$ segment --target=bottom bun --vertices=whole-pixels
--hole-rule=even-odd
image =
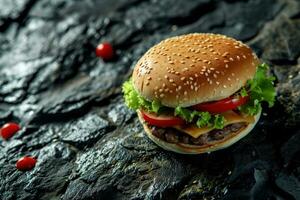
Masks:
[[[254,127],[260,118],[261,112],[260,112],[255,116],[255,120],[254,123],[252,123],[248,124],[245,128],[240,130],[240,131],[230,134],[226,137],[213,143],[214,144],[208,144],[199,146],[197,145],[192,145],[180,143],[170,143],[163,140],[153,135],[151,129],[147,124],[142,117],[141,112],[137,111],[139,119],[143,125],[145,131],[148,137],[155,143],[162,148],[168,151],[171,151],[182,154],[197,154],[206,153],[222,149],[230,146],[238,141],[247,135]]]

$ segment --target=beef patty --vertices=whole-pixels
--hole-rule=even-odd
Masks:
[[[161,128],[154,126],[148,125],[151,129],[153,135],[167,142],[172,143],[180,143],[194,145],[200,146],[203,145],[216,141],[224,139],[224,138],[230,134],[236,133],[242,129],[243,129],[248,125],[244,122],[240,122],[242,123],[236,123],[225,126],[223,129],[216,129],[212,130],[207,133],[202,135],[197,138],[193,138],[193,137],[185,133],[180,131],[173,128]]]

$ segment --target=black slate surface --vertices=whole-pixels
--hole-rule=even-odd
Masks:
[[[191,199],[248,199],[263,200],[268,199],[285,200],[300,199],[300,47],[300,2],[296,0],[258,0],[238,1],[196,0],[192,1],[156,0],[141,1],[137,0],[88,0],[84,1],[68,0],[0,0],[0,124],[12,121],[19,122],[24,128],[8,141],[0,140],[0,199]],[[148,48],[167,37],[191,32],[210,32],[226,34],[242,40],[251,46],[264,61],[271,65],[271,73],[277,77],[277,101],[275,107],[271,109],[265,107],[263,116],[257,126],[250,135],[228,149],[209,154],[194,156],[185,156],[163,151],[147,139],[135,113],[127,109],[123,102],[120,86],[129,77],[135,62]],[[94,48],[100,41],[109,41],[114,45],[117,55],[113,61],[105,62],[94,56]],[[31,171],[27,172],[16,171],[15,162],[24,155],[32,155],[38,158],[37,166]]]

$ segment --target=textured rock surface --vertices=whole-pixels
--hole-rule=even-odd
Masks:
[[[24,128],[8,141],[0,141],[0,199],[185,199],[300,199],[300,128],[300,2],[296,0],[215,1],[211,0],[180,1],[170,0],[161,1],[155,0],[141,1],[131,0],[103,1],[47,0],[0,0],[0,124],[11,121],[19,122]],[[213,32],[227,34],[242,40],[252,46],[261,58],[272,66],[270,72],[276,76],[278,96],[276,105],[271,109],[265,108],[263,116],[253,133],[235,145],[225,150],[210,154],[195,156],[184,156],[163,151],[146,138],[134,112],[127,109],[123,102],[120,87],[123,81],[129,77],[135,62],[149,47],[164,38],[190,32]],[[104,62],[94,56],[94,48],[101,41],[110,41],[117,50],[117,57],[112,62]],[[16,161],[24,155],[32,155],[38,158],[37,166],[31,171],[27,172],[17,171],[14,166]]]

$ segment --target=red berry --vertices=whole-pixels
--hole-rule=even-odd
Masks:
[[[30,170],[34,168],[37,161],[34,157],[25,156],[21,158],[17,161],[16,166],[16,168],[21,171],[26,171]]]
[[[107,43],[102,43],[98,45],[96,49],[96,54],[99,58],[100,57],[105,60],[109,60],[113,58],[114,54],[113,48],[112,48],[111,44]]]
[[[4,124],[0,130],[1,135],[5,140],[8,139],[13,136],[16,132],[20,130],[20,126],[18,124],[14,123],[6,123],[8,124]]]

